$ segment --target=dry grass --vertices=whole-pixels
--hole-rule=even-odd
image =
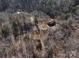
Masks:
[[[28,15],[27,17],[27,14],[23,13],[24,14],[16,15],[18,14],[13,14],[10,16],[8,18],[7,22],[5,21],[1,22],[3,21],[0,21],[1,25],[0,23],[0,57],[4,57],[17,58],[17,57],[19,58],[23,57],[30,58],[35,57],[33,58],[40,57],[38,58],[47,57],[79,57],[78,52],[79,54],[79,42],[78,44],[79,40],[78,40],[79,38],[79,25],[77,21],[62,21],[62,24],[60,21],[62,20],[57,21],[57,18],[54,22],[51,20],[49,20],[45,21],[45,17],[43,21],[43,18],[39,18],[37,16],[37,20],[39,20],[36,27],[35,22],[31,22],[31,19],[32,15]],[[50,25],[54,25],[52,26],[48,26]],[[48,25],[48,23],[49,23],[51,24]],[[38,19],[42,19],[40,20]],[[38,30],[37,28],[38,26]]]

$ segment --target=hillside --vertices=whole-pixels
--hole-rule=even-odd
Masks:
[[[0,58],[32,58],[70,58],[79,57],[79,1],[77,0],[0,0]]]

